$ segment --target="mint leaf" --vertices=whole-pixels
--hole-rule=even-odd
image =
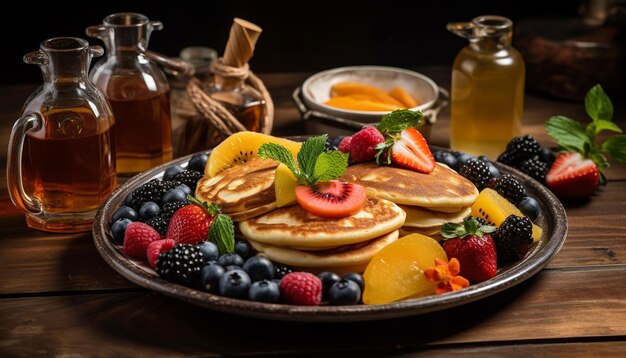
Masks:
[[[377,165],[385,164],[390,165],[391,163],[391,152],[392,148],[396,141],[396,139],[392,137],[388,138],[387,139],[373,148],[377,150],[375,157]]]
[[[591,88],[587,94],[585,98],[585,107],[587,114],[591,117],[594,122],[600,120],[611,121],[613,116],[613,105],[610,99],[606,94],[601,86],[598,84]]]
[[[606,140],[601,146],[601,151],[607,154],[614,159],[622,162],[626,162],[626,135],[615,135]]]
[[[411,127],[416,127],[421,121],[423,116],[421,111],[413,111],[405,109],[396,110],[383,116],[377,128],[381,133],[385,134],[385,133],[389,134],[401,132],[401,131]]]
[[[262,159],[272,159],[284,164],[293,172],[296,177],[300,177],[300,173],[297,166],[295,161],[291,153],[288,149],[281,145],[274,143],[263,143],[256,154]]]
[[[343,175],[348,165],[348,154],[337,151],[322,152],[318,157],[314,167],[313,174],[315,181],[319,181],[321,182],[333,180]]]
[[[213,221],[209,229],[208,236],[209,241],[213,242],[218,247],[220,255],[234,252],[235,241],[234,238],[234,226],[231,218],[227,215],[220,213],[214,217]]]
[[[573,151],[586,154],[585,147],[586,143],[588,148],[590,144],[590,140],[585,131],[579,123],[571,119],[564,116],[554,116],[546,121],[545,126],[547,132],[554,138],[558,145],[569,151]]]
[[[589,124],[587,128],[587,132],[590,136],[594,137],[602,131],[606,130],[618,133],[622,133],[621,128],[611,121],[600,119]],[[590,128],[593,129],[592,135],[590,132]]]
[[[309,138],[304,141],[299,152],[297,156],[301,172],[307,177],[310,184],[314,184],[309,181],[313,181],[315,164],[318,158],[324,151],[325,143],[327,139],[327,135],[325,133],[324,135],[312,137]]]

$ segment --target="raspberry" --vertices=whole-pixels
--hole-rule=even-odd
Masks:
[[[532,235],[532,223],[530,219],[526,217],[519,217],[512,214],[503,222],[493,235],[493,238],[496,245],[498,263],[503,264],[522,259],[529,250],[533,242]]]
[[[123,246],[123,250],[125,254],[131,257],[139,259],[146,259],[146,254],[147,248],[151,242],[162,239],[159,233],[147,224],[139,222],[135,222],[128,225],[125,234]]]
[[[314,306],[320,305],[322,297],[322,283],[318,277],[308,272],[292,272],[284,276],[281,280],[279,284],[281,298],[286,302],[292,304]]]
[[[160,253],[165,252],[169,250],[175,246],[176,241],[169,239],[164,239],[160,240],[157,240],[150,243],[147,248],[146,253],[148,262],[150,266],[154,269],[156,269],[156,261]]]
[[[352,136],[350,148],[350,158],[352,162],[362,162],[374,159],[377,150],[374,148],[379,144],[385,140],[383,136],[374,126],[370,126],[363,129]]]
[[[338,145],[338,150],[344,153],[350,153],[352,138],[351,136],[345,136],[340,142]]]

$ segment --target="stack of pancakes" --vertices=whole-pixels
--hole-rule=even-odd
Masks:
[[[379,166],[372,162],[349,166],[341,180],[362,185],[366,188],[367,195],[389,200],[399,205],[406,213],[406,220],[400,231],[401,235],[417,233],[432,237],[438,236],[444,223],[449,222],[462,222],[464,218],[470,214],[470,207],[477,197],[479,193],[473,183],[446,166],[438,163],[431,173],[425,174],[406,169],[388,166]]]

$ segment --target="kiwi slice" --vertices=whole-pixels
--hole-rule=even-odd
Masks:
[[[360,185],[333,180],[328,182],[319,183],[312,185],[301,185],[296,187],[296,198],[299,205],[307,211],[317,216],[331,218],[339,218],[354,215],[362,209],[366,200],[365,188]]]

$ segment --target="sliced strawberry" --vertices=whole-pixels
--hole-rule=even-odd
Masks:
[[[420,132],[414,128],[409,128],[401,132],[400,137],[393,146],[391,152],[391,158],[394,163],[400,166],[424,173],[430,173],[435,167],[435,160],[428,146],[426,141]]]
[[[569,152],[561,155],[554,162],[547,174],[545,179],[547,185],[554,194],[561,199],[579,199],[591,196],[595,191],[599,184],[599,172],[597,166],[592,160],[583,158],[581,154],[576,152]]]

